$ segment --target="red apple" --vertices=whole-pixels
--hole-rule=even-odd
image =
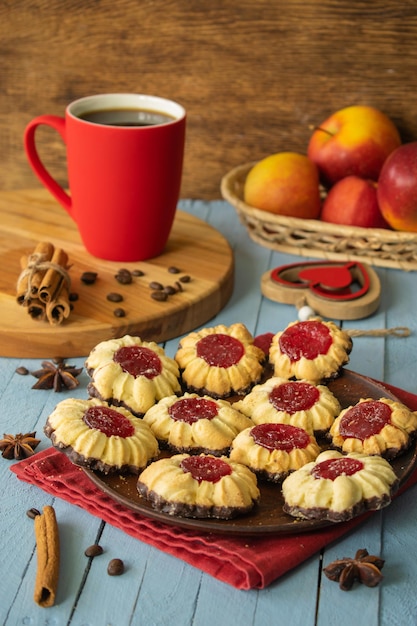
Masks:
[[[383,216],[393,229],[398,230],[417,232],[417,142],[410,142],[399,147],[388,157],[382,168],[378,182],[378,189],[377,193],[379,205]]]
[[[310,159],[315,162],[319,169],[322,182],[328,186],[349,175],[355,175],[366,179],[377,180],[383,164],[389,154],[401,144],[399,132],[393,122],[382,112],[372,107],[355,105],[339,110],[333,114],[315,129],[310,139],[307,153]]]
[[[377,199],[377,187],[375,182],[351,175],[337,182],[329,191],[323,205],[322,211],[320,216],[322,221],[339,224],[375,228],[389,228],[380,211]]]
[[[256,163],[248,174],[244,186],[244,199],[247,204],[259,209],[280,215],[313,219],[318,218],[321,207],[321,202],[319,184],[319,174],[316,166],[307,156],[293,152],[281,152],[269,156]]]

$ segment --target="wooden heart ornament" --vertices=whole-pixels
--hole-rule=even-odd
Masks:
[[[267,272],[262,276],[261,285],[261,291],[265,297],[278,302],[297,305],[308,305],[318,314],[326,317],[344,320],[364,318],[375,312],[379,305],[380,299],[380,282],[377,274],[371,267],[357,262],[342,262],[319,261],[297,263],[281,266]]]

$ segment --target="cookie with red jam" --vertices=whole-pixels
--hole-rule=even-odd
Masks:
[[[385,398],[377,400],[371,399],[361,399],[357,404],[344,409],[336,419],[330,430],[332,445],[346,453],[353,452],[361,452],[373,455],[381,455],[389,459],[394,458],[406,450],[410,445],[417,432],[417,412],[413,412],[400,402]]]
[[[277,423],[262,423],[244,430],[234,439],[230,455],[230,460],[246,465],[261,479],[265,479],[272,482],[280,482],[287,476],[307,463],[315,460],[321,451],[314,436],[310,435],[304,430],[287,424]]]
[[[251,511],[260,498],[256,475],[246,466],[236,463],[225,457],[216,457],[212,455],[197,455],[179,454],[171,457],[161,459],[150,464],[138,477],[137,488],[142,497],[149,501],[153,508],[168,515],[203,519],[212,518],[228,520]]]
[[[175,358],[181,370],[182,379],[187,391],[218,398],[226,398],[236,394],[245,394],[262,378],[266,356],[262,349],[256,346],[252,336],[246,327],[239,322],[230,326],[220,325],[191,333],[181,340]]]
[[[322,436],[328,432],[336,416],[340,414],[341,407],[338,400],[326,385],[316,385],[306,380],[296,381],[277,377],[273,377],[260,385],[256,385],[246,397],[234,403],[234,407],[247,416],[256,424],[267,423],[283,423],[298,427],[317,437]]]
[[[181,398],[174,395],[164,398],[148,410],[143,419],[151,428],[162,447],[166,447],[175,452],[185,452],[191,454],[209,453],[218,456],[227,455],[230,450],[231,443],[238,433],[252,425],[252,421],[234,408],[225,400],[185,393]]]
[[[126,473],[139,474],[150,462],[158,457],[159,453],[158,443],[149,426],[122,407],[116,409],[95,398],[87,400],[70,398],[60,402],[49,416],[44,429],[45,434],[50,438],[53,446],[66,454],[74,464],[107,474],[114,473]]]
[[[344,455],[337,451],[329,450],[320,454],[315,460],[289,475],[282,484],[282,491],[284,499],[283,511],[294,517],[306,519],[339,522],[346,521],[366,511],[380,509],[388,505],[397,489],[399,481],[389,462],[380,456],[372,456],[359,453]]]
[[[271,342],[269,353],[269,359],[274,369],[274,375],[288,379],[305,379],[315,383],[336,377],[339,373],[341,368],[349,361],[349,357],[352,347],[352,341],[349,335],[332,322],[315,319],[305,321],[299,321],[289,324],[286,329],[275,334]]]
[[[181,392],[179,368],[175,360],[166,356],[165,351],[154,342],[146,342],[137,337],[127,335],[121,338],[104,341],[95,346],[87,358],[85,365],[87,372],[92,379],[87,389],[90,395],[115,406],[124,406],[137,417],[143,417],[147,410],[163,397]]]

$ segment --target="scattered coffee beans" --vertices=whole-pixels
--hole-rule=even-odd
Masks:
[[[110,561],[107,568],[107,573],[111,576],[116,576],[120,575],[124,573],[124,564],[122,560],[117,558],[115,558]]]
[[[85,556],[94,558],[95,557],[100,555],[103,554],[103,549],[100,545],[96,544],[94,544],[85,549],[85,553],[84,551]]]
[[[184,274],[176,281],[174,285],[164,285],[158,281],[151,281],[148,286],[152,290],[151,294],[151,298],[157,301],[163,302],[167,300],[169,296],[173,295],[184,290],[183,285],[191,281],[190,275]],[[138,268],[131,271],[126,268],[120,268],[117,272],[114,277],[121,285],[130,285],[133,281],[133,277],[140,277],[145,276],[145,272]],[[85,284],[93,284],[96,280],[98,275],[96,272],[88,271],[82,274],[81,281]],[[115,292],[109,292],[105,298],[110,302],[116,303],[124,301],[124,297],[121,293]],[[122,308],[117,308],[112,312],[115,317],[121,318],[126,316],[126,311]],[[180,274],[182,270],[175,266],[169,266],[167,269],[170,274]],[[70,293],[70,301],[74,301],[78,300],[78,293]],[[19,372],[23,375],[24,371]]]
[[[87,271],[81,275],[81,280],[84,284],[89,285],[93,284],[96,282],[97,276],[97,272]]]
[[[27,375],[29,374],[29,370],[25,367],[23,366],[19,366],[21,367],[16,368],[15,372],[20,375]]]
[[[33,519],[39,515],[41,514],[39,510],[35,508],[32,508],[26,511],[26,515],[31,519]]]

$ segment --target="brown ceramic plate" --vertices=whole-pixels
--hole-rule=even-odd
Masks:
[[[107,476],[98,472],[85,470],[87,476],[102,490],[117,502],[148,518],[171,525],[201,532],[211,532],[234,535],[252,535],[269,533],[280,534],[287,534],[307,532],[333,524],[330,522],[303,520],[297,520],[283,512],[283,501],[280,486],[259,481],[261,496],[259,505],[249,514],[228,521],[209,519],[204,520],[178,517],[155,511],[149,503],[138,494],[136,487],[137,476]],[[328,386],[338,399],[343,408],[354,404],[361,398],[370,398],[377,399],[384,397],[396,400],[398,399],[382,385],[370,379],[348,370],[344,370],[340,377],[330,382]],[[417,442],[413,442],[408,451],[391,462],[394,470],[403,484],[416,465],[417,455]]]

